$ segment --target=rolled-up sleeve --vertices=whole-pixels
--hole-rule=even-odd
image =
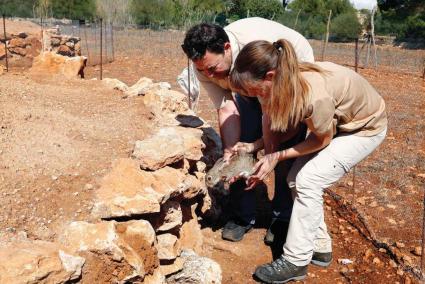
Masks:
[[[232,100],[232,94],[230,90],[225,89],[213,82],[199,71],[195,71],[195,73],[202,86],[205,90],[210,98],[215,108],[218,109],[222,108],[227,100]]]
[[[336,127],[335,110],[335,106],[333,101],[331,97],[321,97],[316,100],[312,101],[309,107],[309,115],[304,121],[310,130],[317,135],[322,136],[332,131],[333,135],[337,134],[336,133]]]

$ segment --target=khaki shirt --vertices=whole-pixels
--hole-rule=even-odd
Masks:
[[[372,136],[378,134],[386,128],[387,124],[387,119],[384,100],[370,84],[367,80],[352,70],[348,68],[329,62],[316,62],[316,64],[330,73],[322,74],[315,72],[304,72],[303,75],[310,85],[310,89],[309,116],[304,121],[312,132],[319,135],[325,134],[328,130],[332,130],[334,136],[337,132],[344,133],[353,133],[359,136]]]
[[[289,41],[293,46],[299,60],[307,62],[314,62],[313,50],[307,40],[300,34],[294,30],[273,21],[257,17],[238,20],[232,23],[224,28],[229,38],[232,54],[232,64],[231,69],[233,69],[234,63],[241,49],[250,42],[257,40],[265,40],[273,42],[283,38]],[[197,77],[208,94],[216,109],[223,107],[226,100],[232,100],[232,93],[230,89],[228,77],[222,80],[207,77],[200,72],[195,71]]]

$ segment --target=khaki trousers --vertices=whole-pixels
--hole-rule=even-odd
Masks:
[[[297,158],[289,173],[287,180],[288,184],[292,191],[294,201],[292,213],[286,242],[283,248],[284,254],[284,258],[293,264],[299,266],[304,266],[309,264],[312,257],[313,251],[320,252],[332,252],[332,246],[331,239],[327,231],[326,225],[324,221],[323,198],[323,194],[324,190],[332,185],[337,181],[354,166],[369,155],[381,144],[385,137],[386,133],[386,129],[375,136],[368,137],[356,136],[352,134],[343,134],[335,136],[327,147],[318,152]]]

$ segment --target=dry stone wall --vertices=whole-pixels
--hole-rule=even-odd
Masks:
[[[142,78],[136,85],[129,87],[115,79],[106,80],[102,83],[111,88],[116,88],[122,91],[122,96],[129,100],[142,100],[151,110],[153,117],[149,123],[157,126],[150,137],[136,142],[133,150],[129,157],[114,161],[110,170],[104,176],[99,187],[95,189],[95,199],[91,217],[87,220],[71,222],[64,225],[53,242],[43,242],[28,239],[25,234],[19,239],[0,239],[0,259],[8,259],[8,262],[0,262],[0,283],[146,283],[151,284],[180,283],[221,284],[221,268],[216,262],[202,256],[204,242],[197,214],[211,214],[215,212],[213,198],[205,186],[204,178],[206,169],[221,154],[221,142],[216,132],[207,124],[188,109],[185,96],[169,89],[169,85],[164,83],[155,83],[147,78]]]
[[[43,35],[41,38],[39,34],[29,34],[25,32],[21,32],[16,34],[12,34],[6,33],[5,37],[3,31],[0,36],[0,60],[6,58],[6,51],[4,45],[6,41],[8,59],[15,57],[20,58],[24,57],[29,58],[35,58],[42,52],[50,52],[68,57],[81,56],[81,38],[65,35],[61,35],[58,28],[54,28],[52,29],[47,29],[42,31]]]

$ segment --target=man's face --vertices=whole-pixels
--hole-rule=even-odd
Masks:
[[[224,47],[224,53],[220,54],[214,53],[207,51],[206,52],[203,58],[193,61],[194,64],[197,70],[202,73],[206,76],[212,78],[221,79],[226,78],[229,74],[231,67],[232,62],[231,53],[230,43],[226,43]]]

